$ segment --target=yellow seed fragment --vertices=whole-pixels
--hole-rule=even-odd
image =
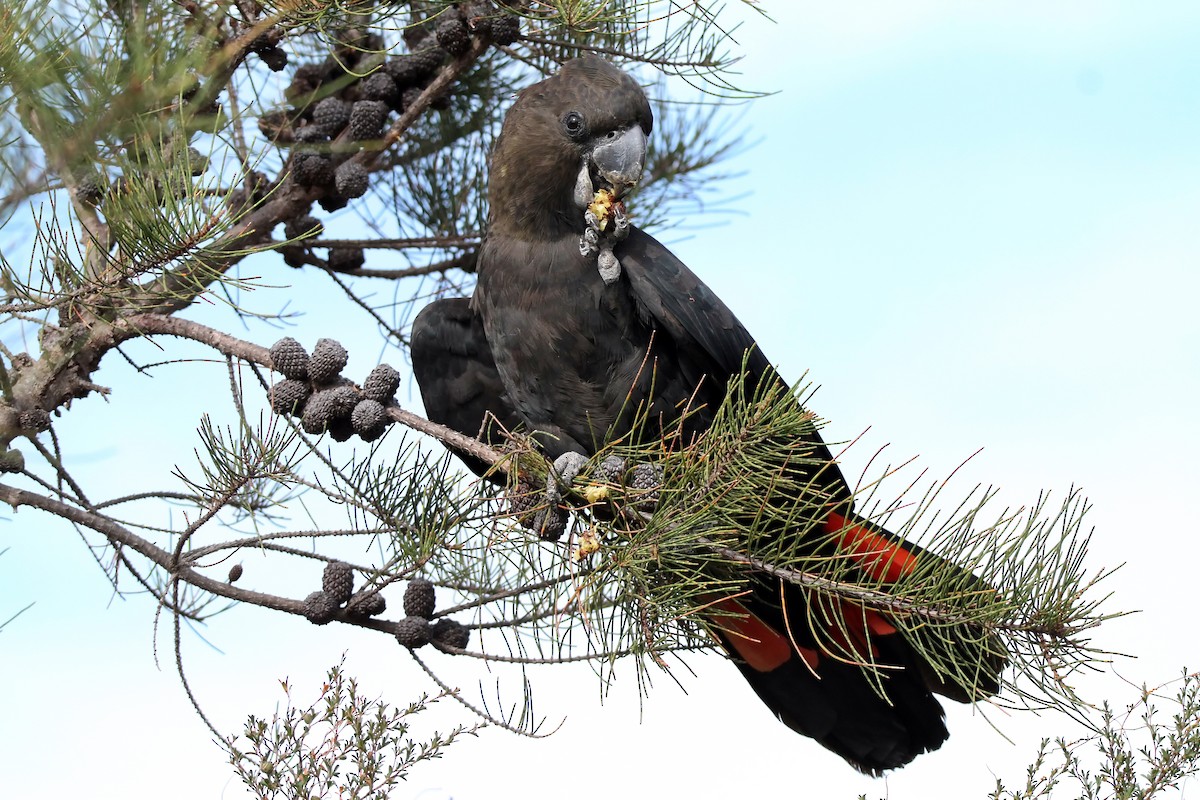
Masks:
[[[611,216],[615,198],[611,190],[606,188],[602,188],[596,191],[592,202],[589,204],[588,209],[596,217],[599,230],[602,232],[606,229],[609,217]]]
[[[600,550],[600,542],[593,529],[589,529],[580,535],[580,543],[572,555],[573,560],[578,562],[590,555]]]
[[[609,490],[608,486],[595,484],[591,484],[583,488],[583,494],[589,503],[597,503],[608,498],[609,494]]]

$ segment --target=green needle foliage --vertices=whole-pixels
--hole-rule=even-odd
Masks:
[[[831,467],[808,442],[821,423],[787,389],[776,384],[751,397],[735,381],[712,428],[686,448],[669,439],[638,448],[616,445],[593,458],[596,467],[614,453],[631,463],[652,462],[662,466],[663,478],[652,513],[646,511],[646,492],[589,478],[577,478],[572,554],[558,552],[557,563],[545,564],[542,551],[527,552],[522,563],[530,581],[574,573],[569,586],[558,590],[558,600],[532,595],[512,615],[580,616],[587,654],[636,653],[647,664],[665,665],[668,653],[711,646],[704,629],[721,617],[710,609],[715,600],[747,590],[748,565],[806,590],[811,629],[827,653],[874,671],[873,662],[848,644],[847,607],[885,612],[942,680],[965,699],[981,699],[982,671],[1009,658],[1012,669],[1004,702],[1069,709],[1077,702],[1071,678],[1078,669],[1094,665],[1106,655],[1089,645],[1088,632],[1116,613],[1102,613],[1095,585],[1109,574],[1085,570],[1084,501],[1074,492],[1057,508],[1042,500],[1030,509],[999,511],[989,518],[992,491],[978,492],[944,520],[932,519],[933,493],[904,511],[882,517],[897,534],[923,542],[930,555],[917,557],[914,568],[896,577],[872,577],[843,549],[823,546],[830,539],[817,528],[828,502],[813,476]],[[492,558],[501,543],[491,542]]]

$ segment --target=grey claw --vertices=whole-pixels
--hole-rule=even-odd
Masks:
[[[557,540],[566,531],[567,513],[558,506],[562,499],[562,487],[568,487],[587,462],[587,458],[579,453],[570,451],[556,458],[547,477],[545,492],[545,507],[535,515],[532,521],[532,528],[542,539]]]
[[[595,228],[588,227],[580,237],[579,246],[579,251],[582,256],[587,257],[596,252],[599,248],[599,234]]]
[[[610,244],[607,241],[600,251],[597,262],[597,268],[606,286],[614,283],[620,278],[621,272],[621,264],[614,254]]]
[[[627,237],[631,226],[627,215],[623,205],[618,204],[614,207],[613,212],[614,228],[610,237],[615,241],[620,241]]]
[[[555,459],[550,473],[547,477],[546,490],[546,498],[553,506],[562,500],[561,487],[568,487],[586,464],[588,459],[580,453],[569,451]]]

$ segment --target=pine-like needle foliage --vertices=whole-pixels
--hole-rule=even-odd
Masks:
[[[992,491],[977,492],[943,520],[932,512],[936,491],[886,520],[897,534],[921,543],[928,552],[905,570],[862,570],[862,560],[885,556],[835,546],[821,528],[830,500],[819,487],[821,470],[833,468],[810,443],[821,422],[778,383],[752,396],[735,380],[710,430],[686,447],[670,436],[646,447],[612,446],[593,459],[590,477],[577,478],[571,543],[566,549],[534,544],[516,550],[510,538],[492,538],[479,556],[473,582],[488,582],[487,562],[520,563],[520,579],[545,588],[518,595],[512,587],[501,593],[505,619],[545,620],[551,651],[535,634],[539,657],[609,659],[618,654],[637,654],[643,666],[666,665],[672,652],[713,646],[706,627],[721,622],[713,603],[747,590],[752,572],[801,587],[812,631],[828,655],[857,664],[877,679],[875,666],[846,626],[867,610],[884,611],[955,697],[981,700],[988,674],[1009,659],[1006,701],[1069,708],[1076,702],[1071,676],[1104,656],[1089,643],[1090,630],[1114,614],[1102,613],[1095,585],[1109,573],[1085,571],[1084,500],[1073,492],[1056,508],[1042,498],[1030,509],[991,511]],[[661,485],[649,490],[595,476],[611,455],[662,467]],[[528,643],[508,638],[506,646],[521,653]]]

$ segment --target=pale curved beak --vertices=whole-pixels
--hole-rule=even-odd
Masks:
[[[609,185],[616,196],[620,197],[639,183],[644,170],[647,150],[647,137],[639,125],[635,124],[627,129],[614,131],[603,137],[591,152],[591,161],[600,179]]]

